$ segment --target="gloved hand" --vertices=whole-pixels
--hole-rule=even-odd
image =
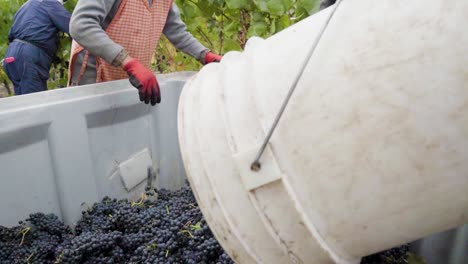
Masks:
[[[215,54],[211,52],[207,52],[205,56],[205,64],[211,63],[214,62],[220,62],[222,58],[222,56]]]
[[[123,69],[126,71],[129,76],[130,83],[139,90],[140,101],[144,101],[147,105],[151,100],[151,106],[161,102],[160,88],[155,76],[151,71],[146,68],[136,59],[132,58],[127,62],[123,65]]]

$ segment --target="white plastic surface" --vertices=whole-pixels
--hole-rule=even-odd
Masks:
[[[468,220],[468,37],[465,26],[468,22],[468,1],[347,0],[342,2],[327,28],[294,93],[262,159],[262,169],[258,174],[249,170],[256,148],[260,145],[272,123],[305,55],[311,46],[330,10],[325,10],[265,40],[251,38],[244,53],[227,53],[220,64],[210,64],[186,84],[181,98],[179,110],[179,136],[184,164],[202,210],[215,235],[237,263],[358,263],[361,257],[435,233],[466,224]]]
[[[10,226],[36,212],[55,213],[68,224],[72,224],[81,217],[82,203],[90,204],[105,197],[137,199],[146,186],[147,166],[151,165],[159,172],[156,184],[162,187],[173,189],[181,187],[185,181],[185,173],[178,148],[177,127],[177,109],[179,96],[186,79],[194,73],[185,72],[158,76],[162,91],[162,103],[154,107],[139,102],[137,90],[126,80],[57,90],[15,97],[0,99],[0,213],[0,225]]]
[[[144,149],[144,150],[134,156],[129,158],[127,161],[122,162],[119,166],[118,173],[115,174],[120,174],[124,185],[127,191],[130,191],[144,181],[148,177],[147,172],[148,167],[152,167],[152,162],[150,154],[148,149]]]

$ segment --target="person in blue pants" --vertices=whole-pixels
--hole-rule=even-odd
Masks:
[[[14,17],[13,24],[8,35],[9,45],[5,57],[2,64],[7,75],[14,85],[15,95],[25,94],[47,90],[47,82],[52,61],[56,53],[58,46],[59,31],[69,34],[69,24],[71,15],[63,6],[63,0],[29,0],[18,10]]]

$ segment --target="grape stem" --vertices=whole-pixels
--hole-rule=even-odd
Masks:
[[[61,262],[61,258],[63,257],[64,253],[63,251],[62,251],[57,258],[57,261],[56,259],[55,264],[57,264]]]
[[[19,245],[22,246],[24,241],[24,239],[26,235],[30,230],[31,228],[29,227],[27,227],[22,230],[21,231],[22,237],[21,241]]]
[[[27,263],[29,264],[30,262],[30,260],[34,254],[35,253],[31,253],[31,254],[27,259]]]
[[[181,234],[182,233],[188,234],[191,238],[195,238],[189,230],[181,230]]]
[[[137,202],[133,202],[132,200],[131,205],[131,207],[138,206],[142,206],[144,201],[148,198],[147,197],[146,194],[142,193],[140,200]]]

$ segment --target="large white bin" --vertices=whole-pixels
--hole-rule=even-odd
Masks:
[[[147,185],[146,170],[149,165],[160,171],[154,184],[173,190],[180,187],[185,183],[185,173],[178,148],[177,127],[177,109],[180,92],[187,78],[194,73],[186,72],[166,75],[158,75],[163,97],[162,103],[156,106],[149,106],[139,102],[137,90],[126,80],[57,90],[2,99],[0,101],[0,225],[11,226],[35,212],[54,213],[67,223],[73,225],[81,216],[81,210],[104,197],[137,199]]]
[[[430,234],[462,225],[468,221],[468,53],[468,0],[403,1],[347,0],[342,2],[324,33],[261,160],[263,168],[258,172],[250,171],[250,165],[275,117],[300,66],[331,10],[327,9],[266,40],[251,39],[244,53],[228,53],[220,64],[209,65],[185,85],[179,107],[179,140],[187,174],[203,212],[216,236],[237,263],[357,263],[362,256],[405,243]]]

